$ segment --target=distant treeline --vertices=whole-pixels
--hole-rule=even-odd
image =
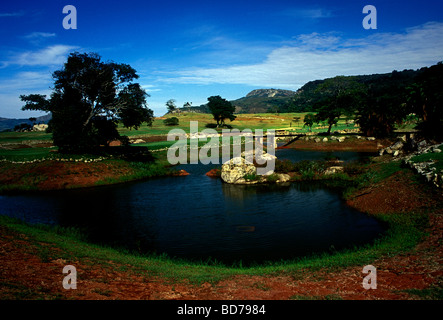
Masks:
[[[302,87],[284,104],[269,112],[314,112],[320,115],[317,119],[332,124],[341,115],[348,115],[356,117],[365,134],[383,136],[390,134],[395,124],[400,123],[412,114],[420,120],[418,127],[422,132],[433,137],[442,136],[441,130],[443,126],[443,62],[416,70],[395,71],[385,74],[380,74],[353,76],[339,76],[327,79],[308,82]]]

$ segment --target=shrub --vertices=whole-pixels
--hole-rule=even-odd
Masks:
[[[170,117],[172,118],[168,118],[163,121],[165,125],[170,126],[175,126],[179,124],[179,119],[176,117]]]
[[[282,160],[276,159],[275,164],[275,172],[284,173],[292,172],[297,171],[296,169],[297,165],[291,161],[287,159]]]
[[[272,174],[266,177],[267,181],[267,182],[274,183],[279,179],[279,176],[278,175],[274,173],[275,174]]]
[[[251,173],[253,174],[246,174],[243,178],[248,181],[255,181],[259,179],[260,178],[257,174],[256,176],[256,173]]]

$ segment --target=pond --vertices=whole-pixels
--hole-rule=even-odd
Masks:
[[[219,179],[209,177],[204,174],[216,165],[182,165],[189,172],[190,176],[157,178],[145,181],[93,188],[52,192],[41,194],[0,196],[0,213],[30,222],[81,228],[90,242],[124,248],[141,253],[156,253],[194,261],[213,259],[228,264],[242,260],[243,265],[296,258],[315,253],[346,248],[369,243],[384,232],[383,226],[375,219],[347,206],[341,198],[339,191],[313,183],[293,183],[283,186],[276,185],[244,186],[225,184]],[[347,153],[348,160],[361,158],[361,154]],[[291,154],[285,150],[276,150],[276,156],[285,158],[281,151]],[[321,159],[325,153],[308,156]],[[303,158],[299,151],[291,151]]]

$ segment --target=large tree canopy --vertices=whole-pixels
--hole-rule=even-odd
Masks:
[[[107,145],[110,141],[121,138],[117,130],[117,125],[120,120],[125,127],[138,129],[144,121],[150,126],[153,118],[153,112],[147,106],[145,98],[149,96],[138,83],[132,82],[139,77],[133,68],[126,64],[119,64],[112,62],[103,62],[97,53],[76,53],[70,54],[63,68],[53,73],[54,87],[51,97],[47,99],[44,95],[35,94],[19,96],[24,103],[23,110],[39,110],[52,113],[50,128],[53,134],[54,144],[59,147],[59,151],[80,152],[93,150],[102,145]]]
[[[316,89],[320,92],[320,98],[315,104],[317,111],[316,118],[316,122],[326,121],[328,125],[328,129],[327,134],[330,134],[332,126],[337,123],[341,115],[352,115],[355,110],[360,103],[364,94],[364,87],[356,81],[353,77],[338,76],[338,77],[328,79]]]
[[[407,98],[407,104],[415,114],[421,118],[421,123],[418,125],[418,129],[426,136],[439,139],[443,138],[443,71],[443,62],[439,62],[438,64],[428,68],[426,67],[420,70],[421,73],[416,77],[415,81],[411,86],[406,88],[408,93]]]
[[[217,127],[223,126],[225,119],[229,119],[231,121],[235,120],[236,116],[234,114],[235,110],[235,106],[233,106],[228,100],[224,99],[219,96],[212,96],[208,98],[208,106],[214,118],[217,122]]]

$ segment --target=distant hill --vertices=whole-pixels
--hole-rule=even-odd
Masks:
[[[263,113],[271,111],[275,108],[279,108],[288,102],[296,93],[295,91],[276,89],[258,89],[252,91],[242,98],[230,102],[236,107],[236,113]]]
[[[319,86],[323,84],[327,80],[331,79],[333,80],[341,78],[338,76],[336,77],[320,80],[310,81],[297,90],[297,94],[289,98],[289,100],[284,104],[279,106],[279,112],[285,113],[286,112],[311,112],[315,111],[315,105],[322,97],[322,92],[318,90]],[[402,71],[394,71],[389,73],[379,74],[348,76],[346,77],[354,80],[359,83],[366,85],[364,86],[380,87],[388,84],[392,84],[399,88],[412,84],[413,78],[420,73],[422,69],[418,70],[412,70],[406,69]]]
[[[17,125],[19,125],[23,123],[26,123],[31,125],[35,122],[30,121],[29,118],[18,119],[2,118],[0,116],[0,131],[11,130]],[[50,114],[42,116],[36,118],[35,124],[47,124],[52,117]]]
[[[270,111],[270,109],[277,107],[278,108],[289,102],[290,98],[294,96],[297,93],[294,91],[278,89],[257,89],[248,93],[246,96],[236,100],[230,101],[236,108],[236,113],[264,113]],[[183,112],[187,112],[210,113],[208,106],[206,104],[201,106],[191,107],[187,107],[179,108],[179,110]]]

